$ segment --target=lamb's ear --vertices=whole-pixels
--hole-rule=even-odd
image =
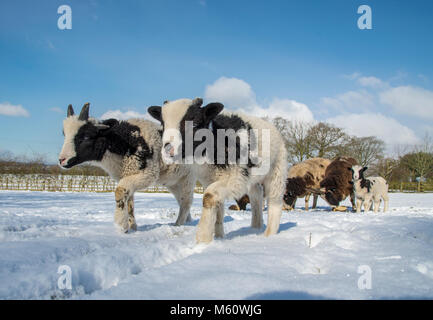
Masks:
[[[79,116],[79,120],[86,121],[88,120],[89,116],[89,111],[90,103],[86,103],[82,108],[82,109]]]
[[[152,106],[148,108],[148,113],[155,119],[161,122],[162,121],[161,110],[161,106]]]
[[[351,170],[353,174],[354,171],[352,167],[348,167],[347,168],[350,172]]]
[[[224,106],[223,104],[219,103],[211,103],[203,107],[206,121],[208,122],[212,120],[223,110]]]
[[[369,167],[363,167],[361,170],[361,172],[365,172],[368,168]]]
[[[72,106],[70,103],[67,109],[67,117],[73,116],[74,115],[74,111]]]

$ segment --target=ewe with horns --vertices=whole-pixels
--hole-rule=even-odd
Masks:
[[[190,219],[189,211],[192,203],[194,186],[196,180],[194,175],[188,166],[175,164],[167,165],[162,161],[160,152],[162,144],[159,126],[151,121],[139,119],[132,119],[125,121],[119,121],[115,119],[110,119],[102,121],[89,117],[89,105],[87,102],[83,107],[79,116],[75,115],[71,104],[68,108],[67,117],[63,122],[64,145],[58,159],[61,167],[68,168],[84,163],[89,163],[102,168],[114,179],[119,182],[115,191],[116,206],[114,218],[115,222],[122,232],[126,232],[130,229],[136,230],[137,226],[135,221],[133,196],[136,191],[157,183],[164,185],[173,193],[180,206],[179,215],[175,225],[181,225]]]

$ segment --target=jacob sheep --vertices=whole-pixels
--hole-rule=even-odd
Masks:
[[[376,214],[379,210],[380,202],[383,198],[384,204],[383,212],[387,212],[388,208],[389,199],[388,194],[388,185],[385,179],[381,177],[372,177],[364,178],[364,172],[369,168],[357,165],[350,167],[351,173],[352,171],[353,184],[356,200],[356,212],[361,212],[361,207],[363,203],[364,207],[364,212],[367,212],[370,208],[373,201],[374,205],[373,209]]]
[[[330,163],[325,172],[325,177],[320,183],[320,187],[325,190],[320,192],[325,199],[333,208],[333,210],[338,210],[339,203],[349,196],[352,204],[352,210],[356,209],[352,180],[352,176],[349,169],[354,165],[357,165],[357,161],[350,157],[338,157]]]
[[[74,115],[73,105],[69,105],[67,112],[67,117],[63,122],[64,143],[59,158],[59,163],[61,167],[66,169],[85,162],[101,167],[118,183],[115,193],[116,208],[114,218],[115,222],[122,232],[126,232],[130,229],[136,230],[137,226],[135,221],[133,196],[135,191],[142,189],[156,183],[164,185],[173,193],[181,208],[175,225],[181,225],[190,219],[189,211],[192,203],[195,180],[194,175],[188,166],[173,164],[168,166],[162,161],[160,151],[162,145],[160,128],[157,124],[147,120],[133,119],[122,121],[111,119],[100,121],[89,117],[89,106],[87,102],[83,107],[79,116]]]
[[[324,178],[326,169],[331,162],[330,160],[322,158],[312,158],[294,165],[289,169],[286,184],[286,189],[283,197],[285,206],[288,210],[294,209],[297,198],[305,197],[305,210],[309,210],[309,200],[312,193],[313,193],[313,204],[312,209],[316,208],[317,202],[318,194],[313,192],[311,189],[316,189],[320,188],[320,183]]]
[[[198,227],[196,237],[197,242],[211,242],[214,236],[223,238],[224,201],[228,198],[239,199],[246,193],[250,197],[252,212],[252,228],[259,228],[263,226],[262,208],[263,194],[262,183],[265,190],[268,206],[268,221],[264,236],[269,236],[278,232],[282,208],[282,200],[285,179],[287,172],[287,152],[281,135],[273,125],[265,120],[239,113],[220,112],[225,108],[221,103],[211,103],[202,107],[203,99],[197,98],[193,100],[183,99],[164,103],[163,107],[159,106],[149,107],[148,111],[153,117],[161,122],[164,129],[162,138],[163,146],[161,153],[166,161],[180,161],[188,163],[196,170],[198,179],[205,188],[203,199],[202,215]]]

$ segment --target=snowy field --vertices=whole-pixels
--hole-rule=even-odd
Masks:
[[[187,226],[177,227],[173,226],[177,213],[177,205],[171,194],[136,194],[137,233],[118,234],[113,224],[114,194],[77,193],[20,192],[0,191],[0,299],[390,299],[433,298],[433,194],[390,194],[390,212],[376,214],[334,213],[320,200],[318,209],[307,213],[301,210],[303,199],[298,200],[296,211],[283,214],[279,234],[266,239],[260,231],[249,228],[251,214],[249,210],[238,212],[226,210],[225,225],[226,237],[209,245],[196,245],[194,240],[196,227],[201,211],[201,195],[196,195],[192,211],[194,221]],[[72,289],[58,289],[59,266],[67,266],[72,271]],[[369,275],[372,289],[368,289]]]

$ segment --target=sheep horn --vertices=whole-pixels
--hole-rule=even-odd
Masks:
[[[192,102],[193,107],[194,106],[196,106],[200,107],[203,103],[203,99],[199,98],[195,98]]]
[[[81,111],[79,116],[79,120],[86,121],[88,120],[89,116],[89,108],[90,104],[88,103],[86,103],[83,107]]]
[[[72,106],[70,103],[67,109],[67,117],[73,116],[74,115],[74,111]]]

